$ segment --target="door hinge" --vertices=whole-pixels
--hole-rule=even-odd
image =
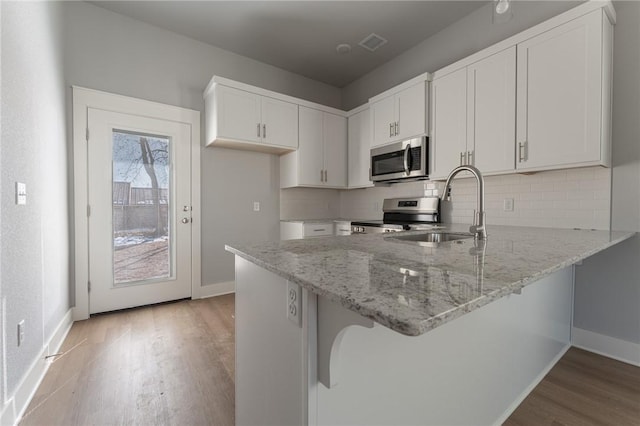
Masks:
[[[86,140],[88,143],[89,139],[90,133],[88,126],[86,129]]]
[[[91,213],[91,209],[90,205],[87,205],[87,217],[90,217]]]
[[[88,292],[91,292],[91,283],[89,280],[87,284],[88,284],[87,290],[88,288]]]

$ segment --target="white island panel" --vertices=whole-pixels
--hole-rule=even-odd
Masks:
[[[405,336],[377,324],[373,328],[349,327],[342,339],[338,356],[330,362],[340,362],[338,385],[329,389],[319,383],[317,387],[317,425],[391,425],[488,425],[502,423],[570,346],[570,334],[573,274],[570,266],[523,289],[522,294],[510,295],[417,337]],[[318,328],[325,320],[321,302],[318,314]]]

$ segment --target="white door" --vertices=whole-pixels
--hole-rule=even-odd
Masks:
[[[89,238],[89,313],[96,313],[191,297],[191,188],[190,184],[191,128],[187,124],[90,108],[88,112],[88,164]]]

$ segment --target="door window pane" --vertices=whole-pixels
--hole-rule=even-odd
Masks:
[[[166,137],[114,130],[112,135],[113,157],[113,268],[114,284],[119,285],[137,283],[145,280],[171,277],[171,267],[170,214],[171,210],[170,139]]]

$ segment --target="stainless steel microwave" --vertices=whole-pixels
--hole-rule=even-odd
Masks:
[[[428,179],[428,165],[429,161],[428,148],[428,137],[425,136],[394,143],[371,149],[370,168],[370,177],[372,182],[396,182],[404,180],[413,180]]]

